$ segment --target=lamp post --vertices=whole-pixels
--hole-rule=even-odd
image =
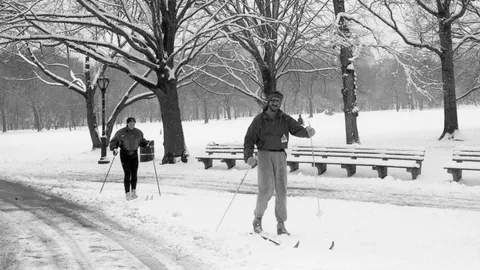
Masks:
[[[107,88],[109,84],[109,78],[105,76],[102,73],[102,76],[98,78],[97,83],[97,84],[101,91],[102,97],[102,127],[101,148],[101,157],[99,161],[98,160],[98,164],[107,164],[110,162],[108,158],[106,153],[107,151],[107,140],[105,128],[105,93]]]

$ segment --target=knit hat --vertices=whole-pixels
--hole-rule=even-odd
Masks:
[[[134,117],[128,117],[126,121],[127,123],[127,124],[131,122],[136,123],[136,121]]]
[[[275,97],[279,99],[280,99],[280,103],[283,99],[283,95],[282,93],[278,91],[275,91],[269,94],[268,95],[267,101],[269,101],[267,102],[271,101],[272,98]]]

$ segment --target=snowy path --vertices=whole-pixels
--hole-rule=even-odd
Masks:
[[[41,194],[28,187],[0,180],[0,244],[2,248],[0,255],[0,269],[7,269],[142,269],[180,269],[189,268],[192,263],[187,260],[174,262],[168,255],[168,251],[162,249],[162,243],[160,239],[147,239],[147,235],[140,236],[127,230],[99,215],[57,197]],[[198,267],[198,261],[193,264]]]
[[[416,181],[411,181],[407,184],[392,185],[390,180],[382,179],[372,180],[353,177],[347,178],[340,178],[318,178],[318,196],[322,199],[333,199],[390,204],[401,206],[407,206],[430,207],[444,209],[460,209],[480,212],[480,200],[478,200],[478,189],[467,190],[463,188],[456,189],[448,186],[433,186]],[[241,179],[226,177],[218,178],[212,170],[212,175],[193,175],[189,173],[184,174],[180,171],[175,174],[164,174],[159,170],[158,175],[161,188],[166,186],[192,188],[213,191],[220,191],[235,192]],[[105,173],[93,173],[87,174],[79,172],[66,172],[61,174],[31,174],[25,175],[26,179],[31,177],[62,180],[70,180],[92,182],[103,182]],[[303,180],[301,176],[289,176],[288,196],[297,197],[315,197],[317,194],[314,181]],[[243,183],[239,191],[242,194],[256,194],[257,184],[252,180],[256,179],[256,171],[251,171],[249,176],[250,180]],[[155,176],[147,170],[141,170],[138,177],[142,183],[156,184]],[[122,183],[124,176],[115,172],[109,175],[106,185],[112,182]],[[362,182],[366,182],[363,186]]]

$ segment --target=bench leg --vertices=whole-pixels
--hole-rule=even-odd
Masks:
[[[211,159],[198,159],[198,161],[201,161],[204,165],[205,169],[207,169],[211,167],[212,167],[213,163],[213,160]]]
[[[373,166],[373,168],[372,169],[377,171],[378,173],[379,178],[383,178],[382,179],[386,177],[387,175],[388,167],[384,166]]]
[[[418,169],[418,175],[420,175],[422,171],[422,161],[417,160],[416,163],[420,165],[420,167]]]
[[[356,165],[347,164],[343,164],[342,163],[341,168],[343,168],[347,170],[347,173],[348,177],[349,177],[355,174],[356,172]]]
[[[322,175],[326,170],[327,168],[327,164],[319,163],[315,163],[315,167],[317,168],[318,174],[318,175]]]
[[[418,176],[419,175],[421,174],[421,168],[407,168],[407,172],[410,172],[412,176],[412,180],[415,180]]]
[[[290,172],[293,172],[299,169],[299,163],[297,162],[291,162],[287,161],[287,165],[290,169]]]
[[[232,159],[223,159],[222,162],[225,162],[227,165],[228,169],[230,169],[236,165],[236,161]]]
[[[452,174],[453,178],[454,181],[458,182],[462,177],[462,170],[460,169],[453,169],[449,168],[448,170],[447,168],[447,172]]]

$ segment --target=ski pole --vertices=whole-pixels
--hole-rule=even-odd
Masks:
[[[152,159],[153,164],[156,178],[157,184],[159,195],[160,197],[161,195],[161,190],[160,192],[159,182],[158,178],[157,173],[155,162],[155,159]]]
[[[250,170],[251,169],[248,169],[245,174],[237,188],[231,201],[221,219],[215,231],[216,233],[221,224],[228,211],[230,207],[233,202],[233,201],[239,190],[247,175]]]
[[[101,188],[100,193],[101,194],[106,181],[109,174],[111,168],[115,159],[116,155],[114,155],[111,163],[110,164],[109,168],[103,183]]]
[[[317,180],[317,169],[315,169],[315,171],[314,175],[316,192],[317,206],[318,209],[317,214],[318,217],[321,217],[323,214],[320,208],[319,198],[318,193],[319,193],[318,189]],[[310,138],[312,155],[312,162],[313,160],[312,166],[315,167],[315,158],[313,146],[313,140],[311,136]],[[310,127],[311,127],[310,122],[308,122],[309,126]]]

